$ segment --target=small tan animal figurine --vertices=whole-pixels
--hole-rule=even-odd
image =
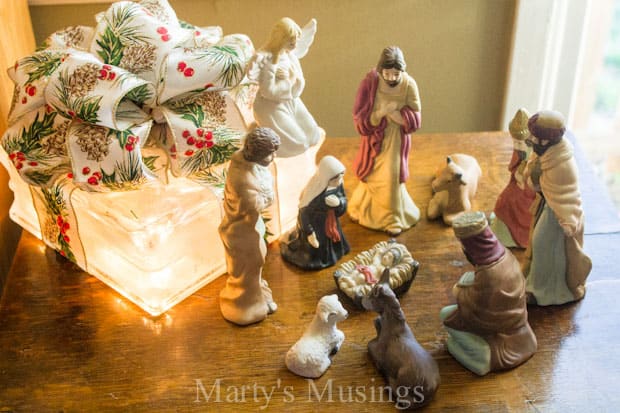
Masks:
[[[380,282],[375,285],[368,296],[363,298],[362,303],[365,308],[380,313],[375,322],[377,336],[368,343],[369,354],[378,370],[383,376],[390,388],[398,409],[414,409],[426,405],[433,397],[440,383],[440,378],[437,364],[433,358],[416,340],[410,328],[407,323],[399,302],[395,294],[389,286],[389,267],[383,271]]]
[[[446,165],[437,173],[435,178],[431,184],[434,194],[429,204],[427,214],[427,218],[432,220],[442,216],[443,220],[446,225],[451,225],[455,218],[464,212],[471,210],[473,199],[477,191],[478,182],[481,176],[482,172],[476,159],[470,155],[462,154],[452,154],[446,158]]]

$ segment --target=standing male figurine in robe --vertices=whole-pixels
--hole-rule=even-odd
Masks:
[[[396,235],[416,224],[420,216],[420,212],[407,191],[405,183],[408,178],[408,157],[411,145],[410,133],[415,132],[421,125],[421,104],[417,85],[414,79],[405,72],[406,66],[402,51],[397,46],[390,46],[383,50],[377,67],[369,72],[361,83],[357,93],[353,111],[354,123],[361,136],[361,145],[354,162],[354,170],[360,182],[351,197],[348,211],[353,220],[368,228],[385,231],[392,235]]]
[[[526,183],[538,192],[532,207],[533,221],[530,232],[530,243],[526,252],[526,259],[523,272],[527,279],[526,288],[528,296],[528,303],[542,305],[558,305],[582,299],[585,294],[585,282],[593,264],[583,249],[584,217],[578,183],[578,172],[571,145],[564,137],[565,129],[565,119],[558,111],[541,111],[529,118],[528,125],[530,134],[525,142],[533,147],[534,153],[528,162],[525,172]]]
[[[220,310],[225,319],[239,325],[246,325],[261,321],[268,315],[276,311],[277,307],[267,283],[262,277],[262,269],[267,251],[265,240],[265,225],[260,214],[274,199],[273,178],[267,167],[272,161],[280,143],[278,135],[270,128],[256,128],[246,136],[243,148],[232,154],[224,191],[224,217],[219,227],[219,233],[225,248],[228,277],[225,288],[220,292]]]

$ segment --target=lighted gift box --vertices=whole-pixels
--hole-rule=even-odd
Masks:
[[[159,315],[226,271],[225,258],[217,228],[221,220],[222,191],[229,156],[239,147],[248,126],[253,87],[244,82],[245,67],[255,51],[246,35],[223,36],[219,28],[198,28],[179,22],[167,2],[147,0],[137,3],[117,2],[98,18],[97,28],[73,27],[53,34],[48,41],[48,48],[18,61],[9,72],[16,85],[8,129],[2,138],[0,160],[8,170],[15,199],[10,212],[12,219],[50,246],[151,314]],[[299,194],[313,172],[318,145],[300,156],[276,160],[273,167],[276,185],[276,202],[264,213],[271,240],[295,224]]]

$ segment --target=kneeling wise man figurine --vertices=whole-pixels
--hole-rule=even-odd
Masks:
[[[232,155],[229,167],[224,192],[224,217],[219,228],[219,233],[225,248],[228,276],[225,288],[220,292],[220,310],[225,319],[239,325],[247,325],[261,321],[278,308],[267,283],[261,276],[267,250],[266,244],[264,240],[265,226],[260,213],[274,200],[273,178],[267,167],[272,161],[280,143],[278,135],[270,128],[256,128],[246,136],[243,148]]]

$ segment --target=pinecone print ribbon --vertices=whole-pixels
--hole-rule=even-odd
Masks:
[[[246,35],[222,35],[220,27],[200,28],[179,21],[166,0],[144,0],[136,2],[119,1],[98,17],[96,28],[80,26],[66,28],[49,37],[43,49],[18,61],[9,72],[16,85],[9,121],[10,126],[0,142],[20,176],[30,185],[48,188],[69,177],[73,184],[82,189],[99,192],[135,189],[156,176],[148,167],[156,163],[162,164],[176,176],[188,176],[207,183],[217,182],[217,167],[225,163],[237,148],[245,127],[240,119],[230,120],[227,108],[235,104],[226,91],[238,86],[244,77],[245,67],[254,52],[252,44]]]

